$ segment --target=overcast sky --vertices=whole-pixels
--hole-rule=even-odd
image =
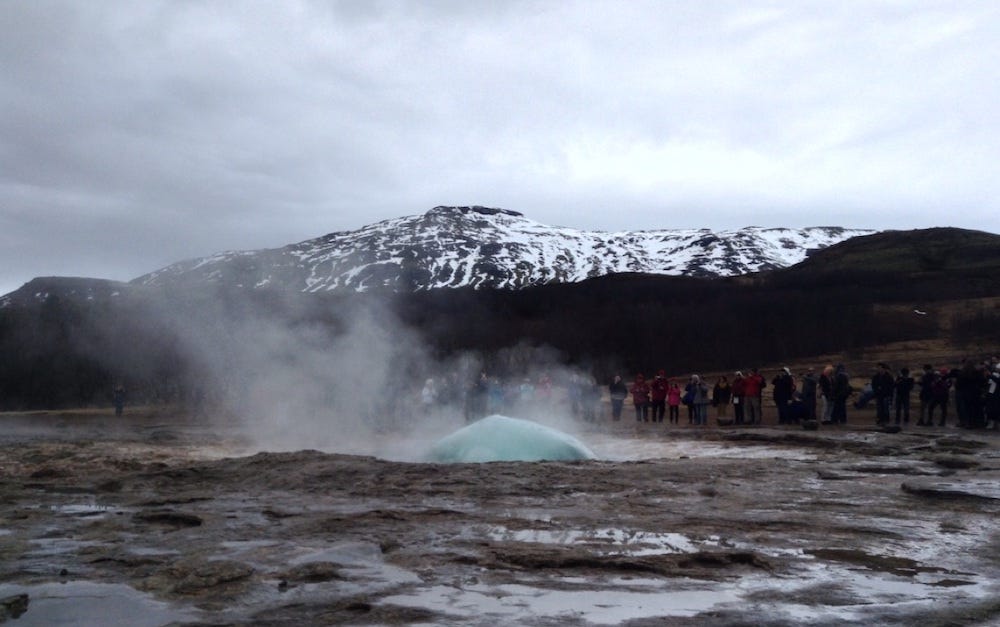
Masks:
[[[958,226],[1000,233],[1000,2],[839,0],[633,1],[382,1],[3,0],[0,14],[0,295],[39,275],[88,276],[127,280],[182,259],[228,250],[275,247],[443,205],[476,204],[514,209],[541,223],[599,230],[835,225],[883,229]]]

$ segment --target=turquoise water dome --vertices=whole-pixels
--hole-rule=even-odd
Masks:
[[[595,455],[581,442],[568,434],[532,421],[497,415],[491,415],[460,429],[438,441],[431,449],[428,456],[431,461],[446,463],[473,463],[503,461],[566,461],[595,459]]]

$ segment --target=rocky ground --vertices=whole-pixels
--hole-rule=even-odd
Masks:
[[[792,428],[674,428],[628,423],[594,426],[578,434],[603,460],[568,463],[421,464],[311,451],[247,454],[238,432],[161,413],[118,420],[105,415],[0,415],[0,621],[18,625],[121,624],[301,625],[305,624],[544,625],[626,624],[631,625],[963,625],[1000,624],[1000,437],[994,432],[910,428],[894,435],[859,426],[810,432]]]

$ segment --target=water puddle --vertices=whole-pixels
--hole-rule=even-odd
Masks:
[[[38,538],[29,540],[29,542],[36,547],[25,555],[26,558],[45,558],[58,556],[75,553],[82,548],[96,546],[102,543],[95,541],[85,541],[66,538]]]
[[[543,617],[552,619],[605,625],[652,617],[691,617],[703,612],[737,603],[740,599],[733,591],[684,589],[684,582],[671,581],[668,589],[661,580],[656,588],[647,592],[628,589],[582,590],[553,590],[515,584],[495,586],[476,585],[460,588],[437,586],[415,593],[390,596],[383,599],[384,603],[409,607],[417,607],[461,617],[471,624],[513,623],[535,621]]]
[[[95,503],[79,503],[75,504],[55,505],[49,506],[49,510],[61,515],[76,517],[89,517],[94,518],[99,517],[103,517],[110,513],[118,513],[118,509],[110,506],[102,505]]]
[[[29,595],[27,610],[15,620],[18,627],[52,627],[62,625],[129,625],[135,627],[155,627],[173,622],[195,620],[198,615],[195,610],[176,607],[122,584],[104,584],[81,581],[32,585],[0,585],[0,598],[22,594]]]
[[[728,549],[750,551],[783,562],[795,571],[795,585],[758,574],[741,574],[738,582],[686,581],[678,591],[678,581],[626,579],[597,580],[584,578],[559,580],[563,585],[589,588],[586,592],[555,590],[553,580],[540,580],[537,586],[464,587],[460,589],[443,587],[390,597],[393,604],[424,607],[447,613],[469,613],[482,603],[483,615],[494,614],[514,623],[536,611],[539,616],[604,624],[655,616],[689,617],[705,611],[725,611],[734,603],[752,603],[756,610],[805,621],[860,619],[868,615],[872,604],[896,607],[899,611],[918,611],[922,607],[956,598],[985,599],[992,595],[989,577],[950,568],[947,556],[953,551],[963,554],[972,549],[973,537],[956,536],[950,543],[934,545],[932,532],[939,524],[934,521],[917,521],[902,526],[897,520],[872,519],[869,523],[882,523],[909,538],[905,541],[884,542],[870,548],[871,558],[864,551],[832,550],[823,560],[800,548],[732,540],[713,535],[702,538],[678,533],[654,533],[617,528],[579,529],[529,529],[489,528],[485,533],[492,541],[579,546],[604,555],[648,556]],[[638,587],[654,588],[648,593]]]
[[[681,533],[652,533],[640,531],[611,528],[582,530],[574,529],[527,529],[513,530],[503,527],[494,527],[487,532],[488,537],[494,541],[567,545],[581,545],[607,554],[639,556],[687,553],[693,553],[706,546],[720,547],[720,540],[715,536],[698,542]]]

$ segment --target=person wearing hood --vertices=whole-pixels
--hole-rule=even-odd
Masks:
[[[640,374],[636,375],[631,391],[637,421],[648,422],[649,395],[650,391],[649,385],[646,383],[644,375]]]

